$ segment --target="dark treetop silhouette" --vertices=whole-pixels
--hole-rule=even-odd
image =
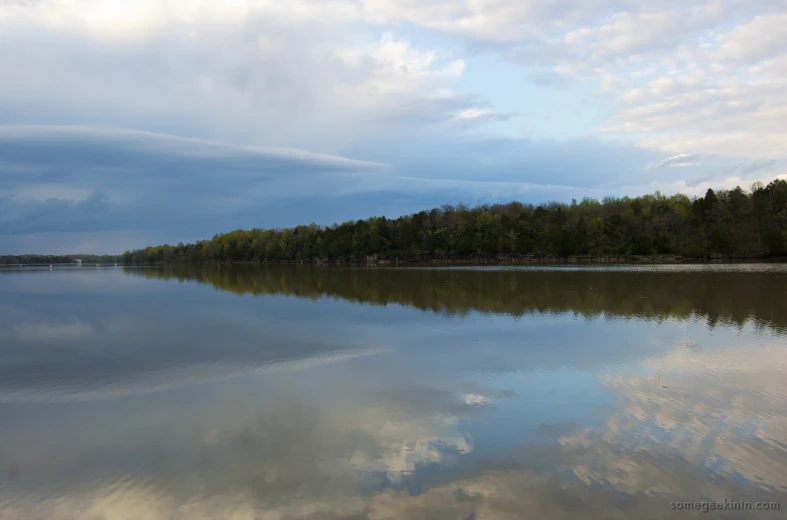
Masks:
[[[192,244],[164,245],[126,252],[123,256],[125,263],[188,262],[355,262],[373,260],[496,259],[503,257],[589,255],[594,256],[649,255],[678,255],[696,258],[718,256],[744,258],[784,256],[787,231],[787,181],[777,179],[767,185],[755,184],[750,193],[739,188],[729,191],[708,191],[704,197],[691,199],[684,195],[665,196],[659,193],[633,198],[615,198],[574,200],[570,205],[555,202],[537,206],[513,202],[504,205],[480,206],[471,209],[464,205],[448,206],[394,219],[377,217],[324,227],[314,224],[282,229],[235,230]]]

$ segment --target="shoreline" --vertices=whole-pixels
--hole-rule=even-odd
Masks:
[[[728,263],[735,264],[787,263],[787,257],[759,257],[745,258],[723,257],[696,258],[677,255],[611,255],[609,256],[540,256],[481,258],[425,258],[419,259],[367,257],[361,261],[345,259],[334,260],[316,259],[305,261],[225,261],[187,262],[182,261],[168,262],[163,261],[151,262],[136,262],[126,263],[109,261],[105,262],[85,263],[84,267],[106,266],[129,267],[160,266],[181,266],[236,265],[240,266],[267,265],[290,265],[372,267],[389,267],[462,266],[548,265],[641,265],[720,264]],[[80,264],[63,262],[53,262],[49,264],[0,264],[0,269],[18,269],[22,267],[46,267],[50,265],[62,267],[76,267]]]
[[[514,265],[566,265],[641,264],[695,264],[752,263],[787,263],[787,257],[753,258],[733,258],[727,257],[705,258],[692,258],[669,255],[631,255],[629,256],[615,256],[593,257],[588,256],[552,257],[485,258],[439,259],[422,259],[418,260],[398,259],[382,259],[368,258],[362,261],[350,260],[277,261],[215,261],[194,263],[184,262],[164,262],[123,264],[132,266],[159,265],[181,266],[218,265],[300,265],[323,266],[354,266],[358,267],[375,266],[387,267],[408,266],[444,266],[451,265],[462,266],[485,265],[491,266]]]

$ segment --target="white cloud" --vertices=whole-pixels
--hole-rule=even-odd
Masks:
[[[81,122],[89,124],[112,118],[133,127],[134,115],[146,110],[149,125],[179,124],[219,138],[243,136],[251,142],[275,142],[340,149],[342,132],[389,133],[425,121],[471,120],[463,115],[484,112],[485,117],[472,117],[475,124],[505,120],[510,114],[485,114],[489,109],[461,96],[434,96],[462,76],[466,61],[435,49],[418,49],[389,31],[403,20],[472,41],[487,43],[527,65],[551,69],[555,74],[600,84],[613,110],[603,129],[612,134],[635,134],[645,145],[669,152],[691,147],[703,153],[784,157],[786,59],[783,27],[787,13],[778,2],[763,0],[647,2],[643,0],[548,1],[482,0],[471,2],[388,0],[335,0],[330,2],[206,1],[79,2],[64,0],[7,3],[0,8],[0,25],[6,29],[0,43],[8,48],[1,100],[31,105],[34,99],[49,100],[49,106],[30,107],[23,119],[36,119],[36,109],[51,114],[77,101]],[[380,39],[358,29],[369,21],[388,30]],[[164,45],[167,54],[152,54],[154,45]],[[57,92],[50,92],[54,73],[59,79]],[[108,49],[101,53],[94,44],[103,40]],[[143,84],[131,76],[145,74]],[[95,74],[96,64],[106,72]]]
[[[488,123],[498,121],[505,121],[515,116],[513,114],[498,113],[489,108],[468,108],[459,111],[450,121],[466,128],[470,127],[474,127]]]
[[[391,0],[369,0],[364,3],[367,15],[381,22],[405,20],[476,42],[486,43],[528,67],[545,68],[561,76],[602,86],[601,97],[613,108],[602,129],[611,135],[632,134],[646,146],[675,154],[690,147],[702,153],[787,158],[787,81],[787,37],[781,28],[787,21],[784,3],[766,0],[721,2],[704,0],[649,2],[643,0],[522,2],[514,0],[482,0],[464,3],[440,2],[403,2]]]
[[[696,178],[753,180],[753,173],[708,166],[713,172],[694,172],[697,161],[673,160],[670,165],[684,168],[650,168],[664,157],[691,153],[731,164],[775,160],[772,173],[782,171],[787,155],[787,48],[780,28],[787,14],[782,3],[765,0],[670,0],[656,3],[639,0],[472,1],[350,0],[275,2],[271,0],[142,0],[138,2],[41,0],[0,3],[0,124],[126,128],[248,147],[295,148],[390,163],[394,173],[320,175],[298,189],[305,196],[346,196],[372,192],[417,192],[419,204],[445,203],[423,193],[473,193],[486,198],[520,196],[542,198],[618,194],[622,185],[637,193],[656,186],[693,189]],[[84,232],[74,214],[103,214],[125,223],[128,233],[140,231],[140,217],[106,211],[152,193],[151,205],[161,193],[149,179],[158,176],[187,178],[185,170],[136,168],[141,182],[124,182],[129,165],[83,165],[83,171],[63,177],[54,163],[25,164],[0,158],[3,223],[30,222],[27,233]],[[491,132],[511,132],[523,105],[541,101],[517,100],[518,107],[506,106],[516,94],[517,77],[485,78],[488,53],[496,53],[525,68],[521,75],[545,86],[544,77],[571,87],[584,82],[600,100],[597,130],[615,158],[588,157],[583,144],[567,143],[557,154],[554,143],[510,140],[503,151]],[[198,186],[188,183],[170,205],[182,209],[196,201],[215,214],[239,208],[248,213],[226,226],[265,225],[251,208],[286,200],[296,191],[285,175],[232,191],[228,183],[214,187],[209,204],[194,193]],[[328,219],[359,218],[374,210],[355,202],[355,211],[333,212]],[[49,228],[43,214],[64,214],[57,229]],[[496,100],[484,99],[486,81],[505,82],[493,88]],[[412,203],[391,209],[391,214],[421,209]],[[189,233],[189,240],[225,229]],[[633,160],[632,144],[646,149]],[[309,210],[297,222],[319,218]],[[29,244],[6,235],[0,239]],[[205,154],[217,149],[205,143]],[[561,103],[561,93],[549,103]]]
[[[405,40],[397,40],[392,33],[384,33],[380,39],[366,46],[345,49],[341,56],[344,63],[351,67],[358,68],[370,61],[374,66],[372,74],[361,87],[365,92],[385,94],[405,93],[414,85],[431,86],[433,81],[439,79],[455,80],[461,77],[466,64],[461,60],[445,61],[450,55],[442,55],[435,50],[422,51],[415,49]]]
[[[55,30],[67,28],[88,32],[100,38],[112,41],[137,41],[152,38],[158,33],[169,31],[173,25],[202,29],[218,25],[242,26],[257,17],[262,16],[283,23],[314,21],[344,21],[357,16],[357,10],[349,0],[333,0],[314,2],[299,0],[283,3],[270,0],[139,0],[131,3],[114,0],[37,0],[29,2],[7,2],[0,7],[0,23],[36,25]]]
[[[698,165],[699,163],[700,156],[696,154],[679,154],[667,158],[658,163],[654,166],[655,168],[676,167],[685,167]]]
[[[417,47],[403,37],[359,27],[359,7],[353,2],[196,1],[88,2],[44,0],[0,5],[0,74],[4,79],[0,88],[0,123],[77,124],[129,128],[254,144],[287,146],[339,152],[346,143],[361,136],[386,135],[449,120],[456,110],[475,106],[480,100],[470,96],[432,97],[433,92],[448,89],[464,74],[464,61],[443,50]]]
[[[716,42],[721,45],[714,57],[719,64],[730,63],[746,65],[768,59],[784,56],[787,48],[787,33],[783,30],[787,23],[787,12],[763,16],[756,16],[746,23],[737,26],[731,30],[716,37]]]
[[[419,2],[411,0],[363,0],[364,14],[377,23],[390,23],[404,20],[420,24],[430,28],[475,39],[509,43],[545,36],[553,29],[594,13],[599,9],[601,2],[594,0],[583,2],[572,0],[558,0],[547,2],[532,0],[477,0],[470,2],[455,2],[440,0]]]
[[[602,129],[609,134],[633,134],[646,146],[674,153],[689,149],[708,154],[787,158],[787,152],[782,143],[787,142],[787,73],[780,65],[782,56],[787,56],[787,47],[773,27],[783,25],[784,13],[737,20],[735,6],[724,9],[715,4],[687,4],[684,8],[660,13],[656,16],[627,14],[625,23],[616,23],[591,30],[592,39],[581,42],[587,57],[576,74],[587,79],[600,76],[605,79],[605,97],[612,101],[614,110]],[[638,77],[636,72],[641,70],[651,72]]]

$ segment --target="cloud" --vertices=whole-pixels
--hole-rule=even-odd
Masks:
[[[713,2],[703,0],[652,2],[629,0],[623,2],[562,0],[554,2],[524,2],[513,0],[484,0],[468,3],[426,2],[405,2],[390,0],[369,0],[364,3],[368,15],[381,22],[408,21],[430,29],[455,36],[479,48],[500,54],[525,67],[535,83],[543,83],[543,78],[561,78],[597,86],[600,98],[610,107],[601,130],[613,135],[634,135],[643,145],[676,154],[686,149],[726,155],[760,155],[787,158],[782,143],[786,141],[787,44],[782,27],[787,16],[783,4],[769,0]]]
[[[373,172],[384,169],[385,165],[290,149],[244,147],[150,133],[77,127],[0,127],[0,153],[5,159],[0,168],[0,196],[5,210],[0,218],[7,232],[23,232],[77,231],[143,227],[144,223],[170,217],[178,220],[202,214],[236,210],[236,195],[260,185],[289,178],[290,182],[351,172]]]
[[[741,174],[746,175],[758,172],[764,170],[772,170],[776,164],[776,159],[760,159],[751,162],[747,164],[742,164],[738,166]]]
[[[408,22],[512,58],[526,68],[531,78],[569,78],[599,86],[601,98],[611,106],[603,130],[613,134],[634,134],[648,146],[675,153],[688,148],[703,153],[783,157],[785,54],[778,28],[787,14],[775,1],[709,3],[699,0],[653,4],[639,0],[619,2],[562,0],[550,3],[490,0],[467,3],[379,0],[288,3],[287,7],[265,0],[235,2],[220,11],[212,2],[146,1],[105,10],[97,4],[47,0],[41,2],[5,4],[2,8],[0,45],[8,49],[1,71],[7,79],[0,88],[1,118],[14,123],[46,122],[141,127],[162,132],[213,138],[340,151],[354,135],[386,137],[403,130],[417,133],[434,123],[450,121],[488,125],[509,119],[512,112],[503,108],[493,116],[478,95],[434,96],[467,74],[467,61],[446,50],[419,47],[393,32],[399,22]],[[457,117],[484,111],[484,117]]]
[[[605,83],[605,91],[615,108],[603,127],[604,132],[612,134],[630,134],[640,137],[643,145],[675,153],[689,148],[699,153],[786,158],[784,148],[779,143],[787,139],[784,108],[786,101],[787,70],[778,64],[785,56],[785,46],[762,27],[764,20],[777,25],[786,13],[736,19],[734,6],[720,11],[705,5],[704,14],[696,27],[688,27],[685,41],[676,40],[662,48],[649,46],[636,53],[637,58],[620,58],[604,49],[605,42],[600,39],[595,43],[600,49],[599,63],[588,74],[599,74]],[[687,11],[681,9],[665,13],[672,24],[678,24]],[[765,11],[776,7],[757,4],[750,7]],[[630,30],[644,25],[638,23],[632,25]],[[673,35],[674,30],[661,33]]]
[[[622,186],[637,194],[653,189],[693,191],[697,178],[760,180],[787,167],[785,151],[787,57],[779,27],[785,15],[782,5],[764,0],[721,2],[576,1],[532,2],[493,0],[466,2],[391,0],[333,0],[329,2],[251,0],[225,3],[174,0],[115,3],[43,0],[0,4],[0,147],[1,253],[45,252],[53,243],[72,253],[69,243],[99,252],[163,241],[190,241],[238,227],[293,225],[313,221],[324,223],[379,214],[395,216],[455,200],[487,202],[520,198],[528,202],[621,194]],[[559,104],[581,94],[599,108],[584,138],[568,141],[515,139],[519,117],[542,97],[519,92],[520,76],[531,82],[568,85],[546,101]],[[702,157],[704,171],[696,171],[696,161],[676,161],[658,168],[647,167],[688,151]],[[483,77],[499,56],[507,60],[506,77]],[[574,121],[553,119],[538,134],[562,133]],[[729,170],[733,165],[751,163],[759,158],[776,161],[771,168]],[[385,163],[388,169],[360,163]]]
[[[406,135],[381,143],[373,138],[346,149],[350,158],[289,149],[245,146],[145,132],[79,127],[39,126],[0,126],[0,195],[1,253],[66,253],[115,252],[162,242],[194,241],[236,228],[291,226],[315,221],[323,225],[375,215],[394,217],[451,202],[480,203],[507,202],[515,199],[533,203],[585,197],[683,191],[693,194],[700,188],[685,180],[694,167],[660,169],[659,178],[642,177],[649,165],[659,161],[660,154],[620,143],[589,139],[566,141],[540,141],[474,136],[459,140],[449,135],[425,141]],[[748,175],[728,168],[746,162],[715,157],[704,160],[709,166],[725,172],[726,182],[704,183],[702,189],[740,181],[744,187],[758,180],[769,180],[765,166]]]
[[[55,166],[63,165],[71,169],[98,169],[121,168],[123,164],[132,163],[145,169],[138,172],[158,177],[179,176],[182,172],[166,170],[177,156],[185,164],[214,166],[223,163],[250,176],[262,176],[267,173],[284,171],[296,174],[312,171],[332,171],[375,170],[385,165],[293,149],[229,145],[211,141],[138,131],[70,126],[0,126],[0,150],[6,163],[16,163],[25,167],[23,172],[15,174],[13,169],[2,169],[3,179],[27,179],[37,174],[43,178]],[[35,189],[42,189],[40,184]]]
[[[665,168],[680,167],[695,166],[699,164],[700,155],[694,154],[679,154],[665,159],[653,166],[656,168]]]
[[[497,113],[490,109],[474,108],[469,108],[460,111],[450,120],[465,128],[468,128],[492,122],[501,121],[506,121],[516,116],[516,114]]]
[[[553,2],[548,2],[505,0],[483,0],[463,3],[438,0],[425,2],[385,0],[363,0],[365,16],[379,23],[388,23],[406,20],[439,31],[480,41],[489,41],[508,44],[543,38],[549,35],[562,16],[563,24],[571,24],[598,13],[603,3],[598,1],[580,2],[573,0],[560,0]]]
[[[432,97],[434,91],[449,88],[463,76],[464,62],[444,50],[417,48],[406,39],[387,32],[379,34],[356,27],[357,9],[351,2],[296,2],[284,7],[272,1],[233,2],[226,12],[218,13],[214,2],[148,1],[102,8],[100,3],[48,1],[0,6],[0,48],[4,55],[0,73],[6,79],[0,87],[0,121],[16,124],[68,124],[143,129],[164,133],[225,141],[338,151],[356,135],[389,134],[403,128],[449,120],[455,111],[476,106],[478,99],[461,95],[446,99]]]
[[[139,236],[145,229],[151,238],[137,244],[143,247],[152,237],[161,238],[162,221],[175,241],[199,238],[237,227],[270,227],[299,224],[305,221],[363,217],[385,211],[396,215],[445,202],[445,196],[469,200],[469,195],[509,199],[530,192],[557,195],[561,188],[539,188],[537,178],[556,179],[554,174],[542,170],[548,166],[556,172],[564,168],[563,178],[571,185],[579,176],[572,172],[586,156],[604,157],[600,149],[594,152],[592,143],[565,145],[576,150],[574,155],[556,151],[564,145],[541,148],[548,156],[539,160],[531,143],[507,141],[460,147],[446,143],[445,148],[428,147],[419,152],[409,140],[388,143],[385,148],[363,145],[352,153],[357,156],[378,157],[378,161],[365,161],[289,149],[250,147],[145,132],[79,127],[39,126],[0,126],[0,199],[4,208],[0,219],[5,233],[23,235],[55,233],[99,233],[106,244],[108,231],[115,230]],[[472,178],[475,169],[490,165],[484,149],[496,149],[497,160],[487,179]],[[320,205],[344,206],[344,216],[328,209],[320,218]],[[565,167],[558,163],[549,166],[551,154],[568,157]],[[396,149],[409,148],[408,160],[414,161],[412,170]],[[423,174],[427,161],[435,161],[436,170]],[[407,205],[392,202],[392,197],[410,199]],[[386,166],[399,157],[397,168]],[[640,152],[627,152],[633,161]],[[619,164],[623,150],[615,151]],[[347,197],[355,203],[347,206]],[[30,241],[15,239],[17,244]]]

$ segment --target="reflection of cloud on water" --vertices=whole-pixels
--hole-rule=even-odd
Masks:
[[[455,344],[418,350],[417,362],[394,365],[397,356],[384,356],[364,375],[350,366],[277,378],[238,379],[238,385],[208,385],[199,392],[172,393],[114,402],[29,407],[20,415],[12,404],[0,431],[0,519],[58,520],[345,519],[489,519],[662,518],[670,516],[669,502],[678,499],[772,497],[787,505],[785,462],[787,348],[780,343],[741,348],[707,348],[706,334],[674,343],[673,348],[603,349],[597,338],[608,338],[608,329],[582,329],[585,352],[557,348],[578,331],[561,338],[556,326],[546,347],[525,349],[506,341],[484,352],[478,345],[460,351]],[[179,335],[160,335],[158,330],[140,330],[141,339],[123,339],[139,322],[127,320],[80,321],[97,329],[99,337],[74,347],[95,353],[116,343],[134,354],[110,366],[103,379],[87,370],[69,372],[68,382],[29,377],[25,386],[9,386],[10,379],[0,377],[0,388],[15,399],[78,399],[91,401],[234,376],[250,365],[261,372],[296,370],[384,352],[356,345],[389,345],[384,334],[355,339],[343,349],[304,336],[287,344],[244,314],[224,330],[216,326],[225,316],[194,320],[191,314],[172,327]],[[607,409],[603,422],[578,431],[562,422],[542,425],[547,441],[485,454],[481,434],[471,438],[461,430],[474,417],[508,430],[515,413],[539,413],[528,405],[559,403],[542,394],[526,400],[526,390],[548,391],[535,368],[570,365],[591,379],[605,372],[604,389],[618,397],[617,408]],[[516,388],[521,406],[511,408],[503,368],[531,385]],[[477,375],[479,366],[485,369],[480,385],[456,382],[455,373]],[[561,379],[557,369],[539,372],[562,385],[578,385],[576,377]],[[243,332],[230,347],[215,342],[229,329]],[[123,365],[157,351],[168,353],[151,364]],[[86,331],[75,321],[64,329],[76,337]],[[710,518],[714,515],[675,512],[674,518]],[[55,359],[43,348],[30,353],[49,363]],[[22,360],[27,350],[8,346],[7,353]],[[299,386],[310,404],[292,402]],[[281,334],[296,335],[306,329],[291,325]],[[761,341],[763,337],[748,333],[737,341]],[[54,425],[57,444],[42,426]],[[782,518],[783,514],[758,513],[757,518]],[[62,415],[47,422],[41,418],[52,411]],[[373,382],[344,379],[340,376],[374,378]],[[478,360],[495,362],[495,373]],[[46,333],[39,339],[45,348],[51,342]],[[599,356],[605,351],[616,365]],[[425,372],[410,374],[416,364]],[[668,335],[675,327],[658,329]]]
[[[251,416],[227,411],[201,421],[173,438],[155,440],[154,446],[131,446],[131,455],[120,449],[106,454],[98,445],[81,454],[65,445],[65,466],[47,469],[48,478],[40,472],[53,463],[30,451],[25,457],[0,451],[0,470],[11,464],[21,468],[21,474],[35,481],[18,480],[0,487],[0,518],[36,518],[56,520],[76,517],[104,519],[237,518],[297,518],[328,511],[335,517],[354,516],[363,510],[368,499],[359,489],[377,480],[376,490],[385,486],[385,482],[397,482],[423,464],[445,463],[445,452],[468,453],[473,447],[456,426],[456,416],[407,415],[402,408],[384,409],[371,405],[340,407],[327,414],[321,408],[280,401],[275,408],[262,408]],[[126,472],[130,466],[136,470],[117,475],[118,467]]]
[[[96,332],[90,325],[81,321],[76,321],[68,323],[53,323],[49,322],[31,323],[16,323],[7,331],[0,330],[0,338],[4,341],[8,341],[12,340],[37,343],[41,343],[58,341],[62,342],[81,341],[95,336]]]
[[[611,478],[604,482],[571,478],[545,471],[534,471],[523,467],[485,470],[425,489],[422,493],[413,494],[402,488],[388,488],[366,494],[345,486],[340,470],[316,487],[308,478],[296,481],[283,467],[261,468],[255,475],[258,489],[284,489],[276,484],[277,479],[290,485],[287,495],[261,494],[246,488],[212,488],[196,481],[189,489],[197,493],[181,495],[154,482],[139,482],[102,486],[97,489],[34,501],[30,497],[0,506],[0,519],[23,518],[34,520],[62,520],[76,518],[111,520],[226,520],[363,520],[458,519],[517,520],[523,518],[562,520],[586,519],[742,518],[739,511],[711,514],[670,510],[669,502],[681,499],[751,497],[751,489],[728,479],[709,480],[680,458],[655,457],[650,454],[624,451],[602,443],[593,448],[572,448],[553,455],[557,464],[575,464],[583,460],[603,458]],[[782,517],[783,511],[757,512],[757,518],[772,520]],[[784,501],[784,495],[762,494],[757,499]],[[537,457],[537,453],[521,453],[522,458]]]
[[[0,452],[0,469],[16,462],[23,477],[0,486],[0,519],[63,520],[77,518],[109,520],[205,520],[209,519],[332,520],[467,519],[511,520],[527,517],[561,520],[580,518],[693,518],[690,513],[669,511],[670,500],[728,497],[784,500],[787,495],[724,474],[712,476],[678,448],[631,443],[625,418],[637,416],[624,407],[599,429],[561,437],[563,442],[527,445],[496,459],[480,459],[471,465],[450,469],[451,453],[469,454],[474,447],[458,428],[457,419],[477,409],[477,405],[464,403],[466,394],[496,399],[479,388],[460,394],[433,392],[422,396],[417,389],[390,395],[388,401],[335,402],[329,409],[276,398],[276,405],[248,413],[229,408],[216,410],[171,438],[155,438],[152,446],[132,446],[127,454],[121,446],[113,454],[90,448],[87,459],[63,445],[69,464],[51,475],[54,492],[35,482],[50,460],[15,460]],[[657,390],[646,387],[649,374],[609,379],[608,385],[617,392],[629,391],[633,379],[643,396],[634,401],[663,405]],[[690,372],[686,359],[669,353],[663,360],[652,359],[653,370],[663,374],[673,370]],[[436,481],[419,481],[419,466],[437,463],[452,470]],[[416,493],[398,483],[421,482]],[[778,519],[778,514],[760,513],[757,518]],[[749,368],[769,365],[752,361]],[[713,517],[698,512],[697,518]]]
[[[302,370],[388,352],[389,349],[348,349],[333,351],[304,358],[276,360],[254,363],[192,363],[161,370],[153,369],[143,373],[131,374],[133,380],[125,380],[122,374],[117,374],[113,379],[105,381],[76,381],[69,383],[54,381],[34,387],[26,385],[16,389],[0,381],[0,402],[21,403],[89,401],[110,401],[124,396],[150,393],[177,388],[208,381],[217,381],[242,375]]]
[[[364,471],[384,472],[390,481],[399,482],[405,476],[414,472],[418,465],[433,463],[445,463],[449,452],[454,451],[460,454],[469,454],[472,450],[472,440],[457,430],[457,417],[443,416],[421,417],[416,420],[392,420],[378,410],[369,410],[364,414],[365,420],[359,425],[360,429],[375,438],[378,449],[372,456],[362,452],[355,452],[349,461],[352,466]]]
[[[148,393],[260,371],[300,370],[315,366],[338,363],[355,358],[376,355],[389,350],[374,338],[365,340],[325,337],[316,340],[303,332],[296,334],[285,328],[272,326],[246,309],[237,316],[233,313],[194,314],[191,307],[178,307],[178,312],[169,312],[157,303],[125,313],[113,307],[68,305],[56,301],[43,310],[23,302],[0,317],[0,342],[4,362],[0,366],[0,402],[36,402],[105,401],[125,396]]]
[[[776,343],[754,348],[737,347],[719,348],[705,351],[684,341],[677,341],[669,353],[644,361],[635,374],[617,373],[606,378],[605,385],[622,399],[619,411],[610,415],[602,428],[587,428],[579,434],[561,438],[565,445],[591,446],[601,441],[630,450],[664,455],[674,453],[711,471],[744,478],[754,485],[787,492],[787,352],[787,347]],[[594,476],[594,472],[585,467],[582,478],[608,478],[607,474]],[[635,489],[639,484],[631,481],[626,488]],[[615,485],[625,486],[623,479]]]
[[[490,400],[487,396],[476,393],[467,393],[462,395],[463,402],[468,405],[483,405],[488,404]]]

